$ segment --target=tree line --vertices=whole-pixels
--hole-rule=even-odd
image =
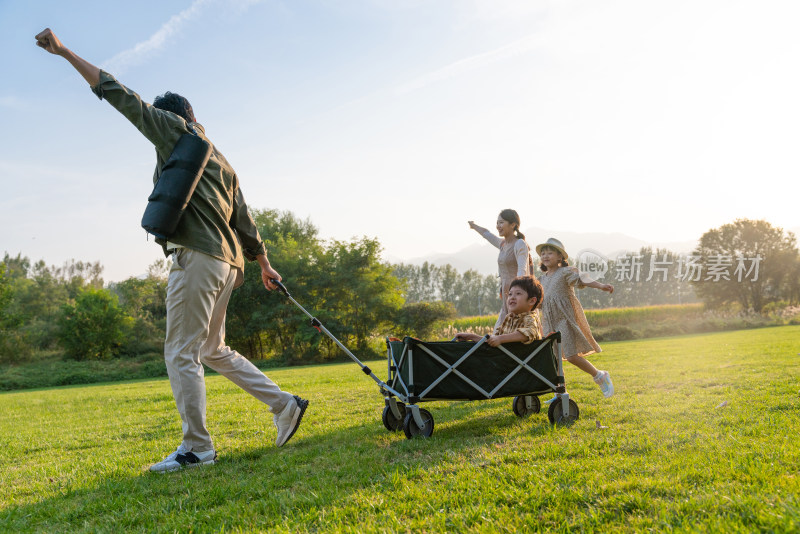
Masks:
[[[498,275],[481,275],[478,271],[470,269],[460,274],[452,265],[437,266],[425,261],[422,265],[398,264],[393,267],[393,274],[405,283],[405,298],[407,303],[418,303],[439,301],[451,304],[459,316],[469,316],[490,314],[496,312],[501,306],[499,279]]]
[[[457,316],[492,315],[500,308],[499,278],[472,270],[460,273],[451,266],[388,264],[380,260],[380,242],[366,237],[349,241],[322,241],[313,223],[276,210],[256,210],[252,213],[270,254],[292,295],[311,312],[348,347],[366,354],[377,352],[373,340],[387,335],[429,337],[436,326]],[[0,363],[20,362],[58,351],[73,359],[102,359],[162,353],[166,315],[165,300],[169,262],[161,259],[150,266],[147,275],[105,285],[100,264],[71,261],[58,268],[6,253],[0,266]],[[710,308],[738,304],[742,309],[760,312],[766,305],[800,304],[800,259],[795,236],[765,222],[742,219],[704,233],[691,256],[644,248],[634,254],[604,261],[603,280],[615,284],[615,292],[578,291],[584,308],[626,307],[703,301]],[[258,267],[245,268],[245,283],[232,294],[226,325],[228,343],[253,359],[276,358],[286,363],[324,361],[342,357],[337,346],[309,325],[308,319],[280,293],[264,291]]]
[[[165,300],[169,262],[163,259],[150,266],[147,275],[105,285],[100,264],[70,261],[62,267],[48,266],[42,261],[32,264],[28,258],[6,254],[0,264],[0,363],[22,362],[59,350],[71,359],[104,359],[162,353],[166,318]],[[277,267],[294,298],[301,303],[347,346],[363,353],[376,353],[372,340],[378,335],[427,335],[435,323],[455,316],[454,306],[440,302],[406,302],[407,282],[394,274],[395,267],[382,261],[379,241],[367,237],[347,241],[321,241],[316,227],[288,212],[256,209],[252,214],[266,245],[272,262]],[[225,323],[228,343],[253,359],[275,358],[288,363],[323,361],[342,357],[336,344],[311,327],[307,318],[280,293],[265,291],[258,267],[245,268],[245,283],[233,293]]]

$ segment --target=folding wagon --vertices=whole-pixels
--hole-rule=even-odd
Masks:
[[[382,420],[387,430],[396,431],[402,429],[408,439],[418,436],[431,437],[434,427],[433,415],[427,410],[419,407],[419,403],[442,400],[485,400],[513,396],[512,411],[520,417],[540,412],[541,404],[538,395],[555,393],[556,399],[549,405],[548,418],[552,424],[568,425],[579,419],[579,409],[574,400],[570,399],[565,387],[560,346],[560,333],[556,332],[541,340],[536,340],[529,344],[513,343],[492,347],[487,343],[488,335],[475,342],[426,342],[409,337],[397,342],[387,338],[387,352],[388,378],[386,382],[381,380],[314,317],[293,298],[281,282],[272,280],[284,295],[311,319],[311,325],[333,341],[376,382],[385,401]]]
[[[427,437],[433,434],[434,420],[430,412],[418,406],[422,402],[442,400],[485,400],[513,396],[512,409],[516,415],[522,417],[539,412],[541,407],[539,395],[556,393],[556,400],[549,405],[548,418],[552,424],[570,424],[579,418],[578,405],[566,394],[560,350],[560,333],[554,333],[544,339],[527,344],[511,343],[492,348],[485,337],[478,342],[427,342],[408,337],[400,341],[387,341],[388,378],[386,386],[381,388],[386,404],[383,413],[383,425],[390,431],[403,430],[408,439],[418,435]]]

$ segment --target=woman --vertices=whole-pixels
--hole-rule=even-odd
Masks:
[[[520,218],[516,211],[511,209],[501,210],[496,223],[497,237],[487,229],[477,225],[473,221],[469,221],[470,228],[477,232],[493,245],[499,249],[498,262],[499,274],[501,281],[501,291],[500,295],[502,306],[495,328],[501,325],[508,311],[505,297],[513,280],[518,276],[533,275],[533,265],[529,249],[524,236],[519,230],[520,224]]]

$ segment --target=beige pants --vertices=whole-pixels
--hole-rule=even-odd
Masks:
[[[165,352],[166,365],[173,393],[182,421],[184,447],[190,450],[205,451],[213,448],[211,437],[206,427],[206,398],[203,363],[230,380],[257,399],[269,405],[273,412],[280,412],[292,397],[290,393],[284,392],[248,360],[224,344],[226,309],[239,271],[230,265],[208,255],[181,247],[173,255],[173,264],[169,275],[166,300],[167,314]]]

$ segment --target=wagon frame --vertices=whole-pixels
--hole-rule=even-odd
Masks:
[[[580,416],[577,404],[570,399],[565,387],[561,353],[560,334],[556,332],[541,340],[536,340],[529,344],[513,343],[491,347],[487,345],[488,335],[475,342],[425,342],[408,336],[401,341],[387,340],[387,386],[380,388],[386,402],[382,419],[387,430],[396,431],[402,429],[408,439],[418,435],[429,437],[433,432],[433,415],[418,405],[423,402],[442,400],[485,400],[513,396],[512,409],[516,415],[523,417],[540,411],[541,405],[538,396],[547,393],[555,393],[555,399],[548,409],[548,417],[553,424],[571,424]]]

